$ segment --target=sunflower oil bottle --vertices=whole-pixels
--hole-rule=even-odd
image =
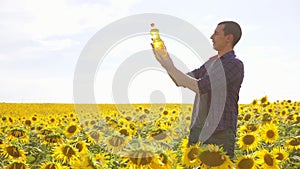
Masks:
[[[159,29],[155,28],[155,24],[153,22],[151,25],[152,29],[150,30],[150,34],[152,37],[152,39],[153,43],[152,43],[155,50],[158,50],[165,49],[165,45],[164,44],[163,40],[161,38],[159,33]],[[166,57],[167,57],[167,53],[166,50],[164,50],[163,56]]]

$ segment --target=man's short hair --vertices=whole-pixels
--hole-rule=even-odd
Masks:
[[[233,42],[232,47],[233,47],[237,44],[241,37],[242,33],[242,32],[241,28],[239,24],[233,21],[225,21],[221,22],[217,25],[221,25],[223,24],[224,26],[224,30],[223,28],[224,34],[225,36],[231,34],[233,35]]]

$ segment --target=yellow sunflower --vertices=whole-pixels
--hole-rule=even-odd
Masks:
[[[75,162],[78,158],[78,150],[71,145],[69,144],[64,144],[62,145],[61,145],[55,148],[53,154],[54,159],[61,161],[64,163],[71,164]]]
[[[97,131],[91,131],[89,132],[88,133],[87,138],[89,143],[99,143],[103,138],[103,134],[101,132]]]
[[[14,161],[12,162],[8,165],[5,167],[3,168],[6,169],[30,169],[26,163],[21,161]]]
[[[92,159],[92,160],[98,168],[104,168],[108,167],[109,158],[107,158],[105,153],[97,153],[99,154],[95,154],[93,158]]]
[[[123,127],[119,129],[118,132],[124,136],[129,137],[133,136],[132,135],[131,129],[127,127]]]
[[[66,137],[69,138],[75,135],[79,132],[80,132],[81,128],[77,123],[72,123],[65,128],[65,132],[64,132]]]
[[[16,160],[25,161],[26,159],[26,155],[25,155],[26,153],[22,150],[21,149],[21,148],[15,145],[9,144],[5,145],[3,145],[2,148],[1,156],[7,158],[9,158],[11,160]]]
[[[56,134],[52,133],[54,134],[48,134],[43,137],[43,143],[46,144],[50,145],[55,144],[59,144],[63,143],[63,140],[60,134]]]
[[[199,147],[200,143],[198,143],[193,145],[192,145],[188,147],[189,146],[183,147],[182,146],[182,151],[183,153],[182,158],[181,162],[182,160],[182,165],[186,166],[187,167],[193,167],[200,166],[201,164],[201,162],[199,158],[198,157],[200,153],[204,151],[204,149]]]
[[[41,166],[40,169],[70,169],[66,166],[62,166],[59,162],[54,162],[46,161],[48,162],[44,162]]]
[[[256,99],[254,99],[251,104],[253,105],[251,106],[257,106],[258,104],[258,100]]]
[[[286,108],[285,108],[281,110],[279,114],[280,117],[285,118],[289,113],[288,109]]]
[[[255,155],[253,154],[249,154],[251,155],[245,155],[237,158],[235,165],[236,163],[236,169],[257,169],[258,167],[258,165],[255,159]]]
[[[14,140],[18,141],[22,143],[29,142],[29,139],[27,130],[23,128],[21,128],[15,127],[17,128],[13,128],[9,131],[8,132],[7,140],[10,141],[14,141]]]
[[[274,154],[269,152],[268,150],[264,149],[263,149],[258,152],[257,153],[258,161],[257,159],[258,164],[260,164],[263,169],[279,169],[279,168],[278,164],[279,160],[277,160],[275,155]]]
[[[251,150],[255,150],[257,148],[258,142],[257,134],[255,133],[242,133],[241,135],[240,133],[239,140],[237,142],[238,146],[244,150],[251,151]]]
[[[53,129],[51,128],[44,128],[38,131],[38,133],[39,137],[42,138],[46,135],[54,133]]]
[[[177,161],[177,157],[175,153],[171,150],[168,150],[164,152],[162,151],[156,153],[159,155],[159,159],[161,163],[160,165],[160,169],[171,169],[172,167],[172,166],[176,165]]]
[[[268,96],[265,96],[260,99],[260,104],[262,104],[266,105],[270,102],[268,100]]]
[[[73,141],[73,143],[72,143],[74,146],[78,151],[80,155],[90,154],[89,153],[89,151],[87,147],[87,143],[79,140],[75,140],[77,141]]]
[[[204,151],[200,153],[199,158],[203,165],[211,169],[224,169],[233,168],[234,165],[230,159],[223,150],[223,149],[215,145],[210,144],[208,145],[207,146],[207,150]]]
[[[296,150],[300,149],[300,136],[293,138],[288,140],[286,143],[287,148],[291,150]]]
[[[260,126],[259,124],[255,124],[249,123],[251,124],[245,124],[239,127],[238,132],[239,133],[248,133],[255,132],[259,130]]]
[[[161,142],[169,143],[171,139],[169,135],[170,130],[169,132],[169,130],[161,129],[155,129],[157,130],[153,130],[149,135],[148,138],[150,141],[154,141]]]
[[[269,123],[271,124],[266,124],[261,127],[261,136],[264,141],[264,142],[268,143],[272,143],[276,141],[277,140],[279,136],[278,132],[278,128],[275,124]]]
[[[285,162],[287,159],[289,155],[287,151],[286,153],[286,150],[280,147],[276,148],[272,148],[274,149],[270,152],[275,155],[276,159],[280,161],[281,162]]]
[[[71,168],[74,169],[89,169],[89,168],[93,169],[93,165],[91,161],[91,157],[90,159],[89,155],[85,154],[86,155],[80,155],[80,157],[71,164]]]
[[[127,144],[128,142],[126,138],[126,137],[123,136],[119,134],[118,134],[110,136],[106,139],[107,147],[110,150],[115,153],[122,150]]]
[[[160,168],[161,164],[160,163],[158,154],[156,154],[153,152],[149,150],[133,150],[125,153],[124,156],[124,161],[127,161],[126,168],[127,169],[145,169]]]

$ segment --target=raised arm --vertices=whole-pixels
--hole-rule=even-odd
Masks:
[[[153,49],[153,52],[156,58],[162,66],[163,67],[164,67],[169,75],[178,87],[179,86],[180,86],[188,88],[196,93],[200,94],[200,89],[199,91],[197,79],[187,75],[176,68],[166,49],[156,49],[158,50]]]

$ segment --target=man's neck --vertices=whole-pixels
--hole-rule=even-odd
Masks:
[[[218,58],[222,57],[224,54],[228,53],[228,52],[233,50],[233,48],[229,48],[219,51],[218,52]]]

